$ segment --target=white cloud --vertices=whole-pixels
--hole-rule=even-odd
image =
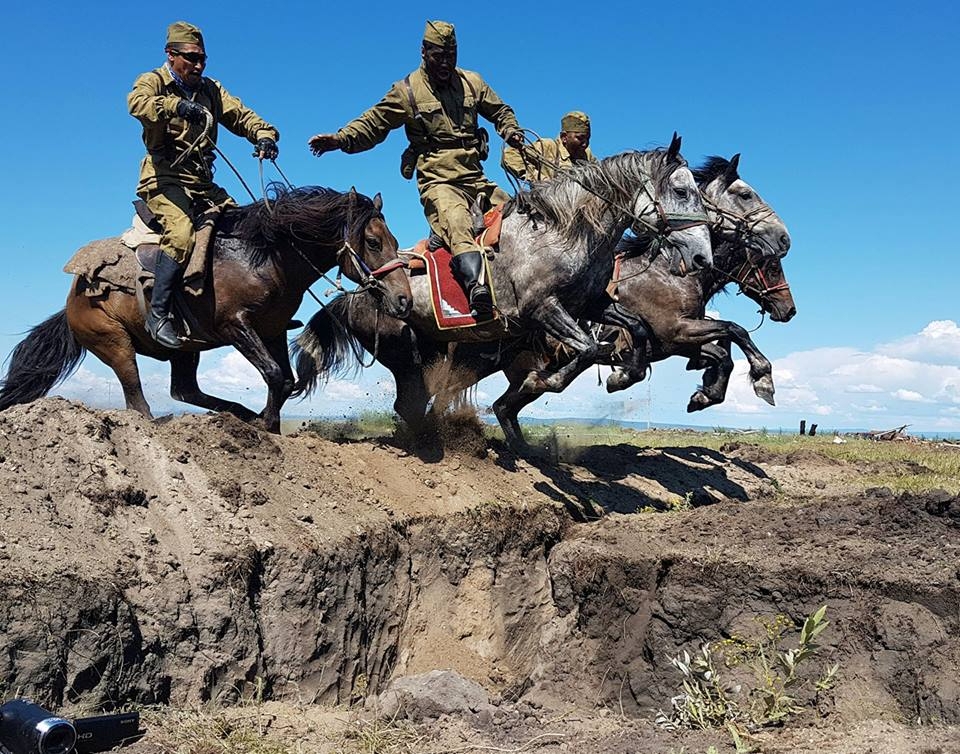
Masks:
[[[915,391],[904,389],[899,389],[891,393],[891,396],[896,399],[909,402],[928,403],[934,402]]]
[[[878,347],[877,351],[882,354],[892,354],[915,361],[944,365],[960,365],[960,327],[953,320],[939,320],[931,322],[918,333]]]
[[[851,385],[846,387],[846,392],[853,393],[882,393],[885,391],[878,386],[870,384],[861,384],[859,385]]]

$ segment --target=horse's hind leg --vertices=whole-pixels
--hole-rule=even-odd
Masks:
[[[171,354],[170,360],[171,368],[171,374],[170,395],[176,400],[210,410],[229,412],[244,421],[251,421],[257,416],[254,412],[240,404],[215,397],[201,391],[198,385],[197,376],[200,354],[196,352],[190,352],[178,351]]]
[[[82,295],[70,295],[66,307],[67,321],[78,342],[113,370],[122,388],[127,409],[137,411],[148,418],[154,418],[143,393],[135,351],[131,337],[123,325]]]

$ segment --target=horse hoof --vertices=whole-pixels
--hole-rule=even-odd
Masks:
[[[715,404],[702,392],[699,391],[692,395],[687,407],[687,412],[691,413],[705,409]]]
[[[537,374],[531,374],[521,384],[519,392],[524,393],[542,393],[547,389],[545,381]]]
[[[625,390],[633,384],[628,375],[623,372],[615,371],[609,375],[605,383],[606,391],[609,393]]]
[[[774,394],[775,390],[772,379],[768,377],[763,377],[753,383],[753,388],[756,395],[772,406],[775,406]]]

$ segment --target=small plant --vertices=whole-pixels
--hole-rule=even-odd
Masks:
[[[730,732],[738,751],[750,751],[743,739],[748,729],[781,723],[799,712],[802,707],[796,693],[810,682],[802,673],[821,647],[816,640],[830,623],[825,619],[826,605],[804,619],[795,648],[783,649],[784,637],[792,627],[790,620],[780,614],[771,620],[757,619],[763,631],[758,638],[731,637],[722,641],[704,644],[698,654],[692,657],[685,651],[669,661],[681,674],[681,693],[671,699],[671,714],[659,712],[657,723],[670,729],[698,727],[703,729],[725,727]],[[817,695],[830,690],[835,684],[839,666],[833,665],[822,672],[812,684]],[[721,678],[721,667],[742,682],[733,682]]]

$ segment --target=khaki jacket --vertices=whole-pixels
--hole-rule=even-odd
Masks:
[[[141,164],[138,194],[161,187],[166,183],[175,183],[189,189],[202,190],[212,183],[203,163],[212,165],[215,155],[212,146],[216,144],[219,124],[254,144],[261,138],[267,137],[279,140],[279,132],[224,89],[218,81],[205,77],[192,99],[213,113],[214,123],[207,141],[173,169],[170,164],[200,135],[202,126],[190,124],[175,114],[178,102],[187,96],[175,82],[166,65],[138,76],[127,98],[129,113],[141,122],[143,129],[142,139],[148,153]]]
[[[475,133],[478,126],[478,115],[491,122],[502,137],[519,126],[512,108],[505,104],[479,74],[458,68],[448,87],[437,87],[429,80],[425,69],[422,65],[405,79],[395,83],[380,102],[340,129],[337,134],[343,151],[349,153],[365,151],[382,142],[391,130],[403,126],[410,145],[417,153],[416,165],[418,188],[421,192],[433,185],[442,183],[465,184],[487,180],[484,176]]]
[[[559,138],[554,139],[548,138],[539,139],[528,147],[537,152],[545,164],[540,164],[536,161],[528,158],[526,163],[518,150],[512,147],[507,147],[504,152],[501,164],[504,170],[522,180],[530,181],[547,180],[551,178],[560,170],[565,169],[576,163],[571,158],[569,152]],[[588,147],[585,159],[579,162],[597,162],[596,158]]]

